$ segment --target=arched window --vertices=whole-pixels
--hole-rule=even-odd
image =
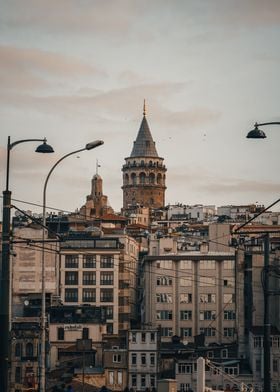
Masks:
[[[137,174],[133,173],[131,175],[131,181],[132,185],[136,185],[136,175]]]
[[[124,181],[125,185],[128,185],[129,183],[129,175],[126,173],[124,177]]]
[[[20,357],[21,355],[21,343],[16,343],[15,348],[15,357]]]
[[[154,173],[150,173],[149,176],[149,182],[150,184],[154,184],[155,182],[155,174]]]
[[[33,357],[33,344],[31,343],[27,343],[26,346],[26,356],[29,357]]]
[[[162,175],[159,173],[157,176],[157,183],[161,185],[162,183]]]
[[[146,180],[146,174],[142,172],[141,172],[139,176],[140,182],[140,184],[143,184],[141,185],[145,184]]]

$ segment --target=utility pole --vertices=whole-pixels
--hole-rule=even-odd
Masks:
[[[264,306],[264,338],[263,342],[264,354],[264,392],[271,392],[271,376],[270,355],[270,337],[271,329],[269,311],[270,311],[269,302],[269,262],[270,244],[270,240],[269,233],[267,233],[264,238],[264,279],[263,284]]]

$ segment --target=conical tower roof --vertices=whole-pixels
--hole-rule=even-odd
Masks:
[[[158,157],[158,154],[156,150],[155,143],[153,140],[149,127],[146,117],[146,112],[145,101],[144,103],[143,117],[138,134],[136,139],[134,142],[133,148],[130,157]]]

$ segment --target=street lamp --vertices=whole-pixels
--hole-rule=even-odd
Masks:
[[[10,236],[11,204],[11,192],[9,189],[10,155],[11,150],[17,145],[22,143],[38,141],[44,143],[37,147],[36,152],[43,153],[50,153],[54,152],[53,148],[47,144],[46,138],[42,139],[25,139],[16,141],[11,143],[9,135],[7,146],[6,182],[6,187],[3,193],[3,207],[2,230],[2,264],[1,277],[0,300],[0,334],[1,338],[0,343],[0,363],[1,385],[2,391],[8,391],[8,379],[9,345],[10,317]]]
[[[101,140],[97,140],[87,144],[84,148],[76,150],[65,155],[61,158],[53,165],[48,174],[45,181],[43,191],[43,216],[42,249],[42,272],[41,270],[42,278],[42,295],[41,318],[41,341],[40,364],[40,392],[45,392],[46,388],[45,370],[46,360],[45,350],[46,340],[46,298],[45,275],[45,238],[46,216],[46,194],[48,182],[51,175],[54,170],[61,161],[70,156],[87,150],[91,150],[105,143]]]
[[[264,356],[263,360],[264,366],[264,391],[269,392],[271,391],[271,377],[270,354],[270,337],[271,329],[269,313],[269,297],[270,293],[269,286],[269,263],[270,241],[269,234],[267,233],[264,238],[264,278],[263,283],[264,305],[264,340],[263,344],[264,348]],[[258,126],[275,125],[280,125],[280,122],[268,122],[264,123],[255,123],[255,128],[247,134],[247,138],[254,139],[262,139],[266,138],[265,132],[259,129]]]
[[[250,133],[247,134],[247,138],[256,139],[262,139],[266,138],[266,133],[258,128],[259,126],[274,125],[280,125],[280,122],[276,122],[258,123],[256,122],[254,126],[254,129],[248,132]]]

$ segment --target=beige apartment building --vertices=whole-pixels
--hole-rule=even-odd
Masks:
[[[162,238],[150,240],[150,255],[145,257],[143,263],[143,290],[142,321],[161,328],[161,341],[170,341],[172,336],[178,335],[185,344],[194,341],[195,336],[203,334],[207,343],[229,343],[237,340],[237,317],[236,300],[238,287],[235,280],[236,257],[234,252],[209,252],[207,246],[202,246],[200,251],[183,251],[177,250],[177,238]]]
[[[115,334],[124,333],[130,326],[130,321],[136,318],[136,277],[138,254],[138,244],[134,239],[125,235],[107,237],[107,236],[94,237],[89,233],[84,232],[82,233],[72,233],[61,244],[60,277],[60,291],[61,299],[64,305],[81,305],[86,304],[101,308],[106,324],[106,334]]]

